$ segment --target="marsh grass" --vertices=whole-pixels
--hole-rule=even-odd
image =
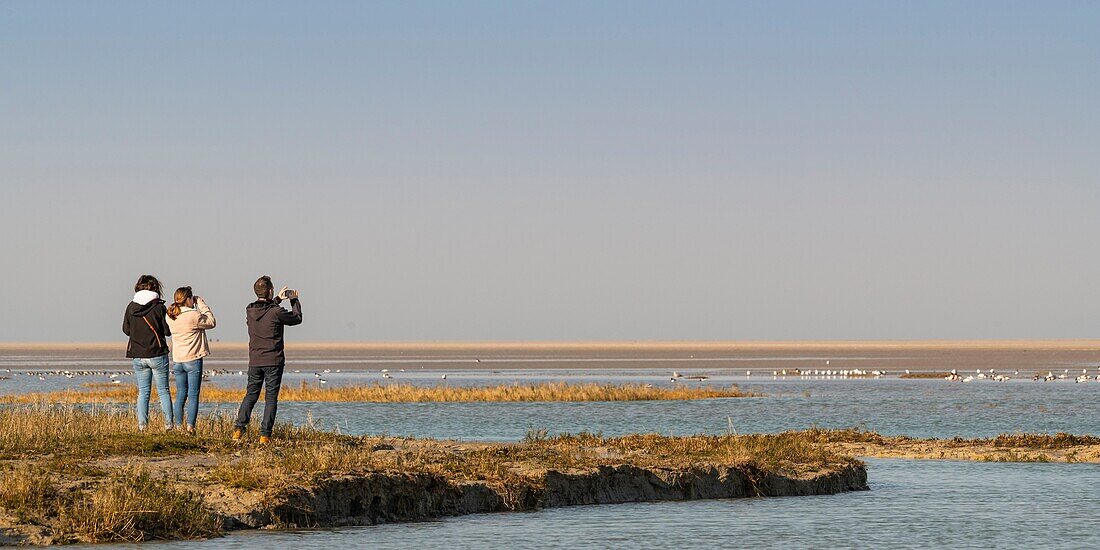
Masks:
[[[923,439],[906,436],[884,436],[875,432],[856,428],[836,429],[815,428],[800,433],[809,438],[821,443],[869,443],[883,445],[912,442],[934,443],[950,447],[964,447],[983,446],[1035,450],[1062,450],[1076,447],[1100,445],[1100,437],[1088,435],[1077,435],[1060,432],[1055,434],[1020,433],[1002,434],[989,438],[968,438],[956,437],[948,439]]]
[[[177,431],[166,431],[153,428],[159,422],[151,420],[149,428],[143,432],[138,430],[132,409],[104,406],[83,407],[72,405],[31,405],[0,408],[0,459],[22,459],[47,455],[54,459],[111,456],[158,456],[197,453],[223,452],[233,448],[230,438],[233,428],[233,419],[223,414],[201,416],[196,436]],[[275,429],[274,437],[306,441],[318,440],[327,441],[337,439],[338,435],[309,428],[280,424]]]
[[[1065,433],[1047,434],[1022,433],[1002,434],[989,438],[974,438],[924,439],[905,436],[884,436],[874,432],[854,428],[846,429],[825,429],[815,428],[801,433],[806,437],[824,446],[834,445],[848,453],[867,456],[919,458],[946,458],[987,462],[1100,462],[1100,437]]]
[[[126,469],[120,470],[101,482],[92,490],[72,496],[72,502],[63,509],[54,530],[65,538],[93,543],[119,541],[134,542],[157,539],[188,539],[205,538],[220,535],[222,531],[220,521],[203,506],[202,498],[188,491],[182,491],[172,486],[170,481],[152,476],[142,466],[132,470]]]
[[[0,472],[0,507],[9,511],[21,522],[30,523],[41,522],[57,514],[56,500],[59,493],[46,469],[28,464],[19,464]]]
[[[51,526],[51,534],[54,542],[137,542],[153,539],[189,539],[215,536],[221,533],[220,521],[203,506],[201,496],[173,487],[170,480],[152,477],[144,467],[117,470],[109,474],[103,473],[99,479],[65,489],[60,488],[54,479],[58,474],[38,465],[20,464],[0,473],[0,507],[10,513],[21,523]]]
[[[977,441],[986,441],[990,444],[999,447],[1006,447],[1036,449],[1059,450],[1082,446],[1100,445],[1100,437],[1076,435],[1061,432],[1054,434],[1039,434],[1025,433],[1001,434],[993,438]]]
[[[553,402],[683,400],[748,397],[759,396],[733,385],[724,387],[677,385],[673,387],[663,387],[641,384],[575,384],[558,382],[524,385],[502,385],[482,387],[452,386],[418,386],[407,384],[373,384],[341,386],[325,386],[301,382],[297,387],[285,386],[280,393],[280,401],[317,402],[377,402],[381,403],[434,402]],[[137,397],[137,388],[131,385],[89,384],[83,389],[67,389],[54,392],[32,393],[0,397],[0,403],[19,404],[51,403],[78,404],[134,403]],[[244,388],[226,388],[209,384],[203,387],[200,399],[206,402],[239,402],[244,396]]]

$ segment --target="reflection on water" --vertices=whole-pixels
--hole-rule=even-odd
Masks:
[[[452,548],[485,548],[491,546],[521,549],[566,548],[665,548],[678,546],[696,548],[827,548],[846,547],[885,548],[1100,548],[1100,530],[1095,527],[1095,511],[1100,503],[1094,484],[1100,477],[1099,465],[1013,464],[892,460],[870,460],[869,468],[871,491],[819,497],[796,497],[590,506],[546,510],[532,513],[475,515],[432,522],[293,532],[248,532],[213,541],[162,544],[157,547],[209,547],[240,549],[314,546],[318,547],[419,549],[446,546]]]

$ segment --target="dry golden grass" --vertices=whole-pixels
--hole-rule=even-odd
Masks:
[[[159,539],[186,539],[205,538],[222,534],[220,522],[204,508],[202,498],[193,493],[176,489],[165,479],[152,477],[145,468],[139,467],[132,471],[120,470],[98,483],[94,490],[71,495],[71,502],[64,505],[53,531],[64,539],[94,543],[119,541],[134,542]]]
[[[0,459],[12,460],[50,455],[54,460],[63,457],[93,457],[117,455],[130,456],[159,456],[171,454],[201,453],[224,451],[232,448],[229,438],[233,430],[233,419],[221,414],[200,416],[197,426],[198,435],[190,435],[177,431],[165,432],[151,428],[146,432],[139,431],[132,411],[111,407],[79,407],[71,405],[33,405],[0,408]],[[331,439],[339,436],[303,427],[280,424],[275,429],[275,437],[299,440]],[[150,426],[159,425],[159,411],[152,411]]]
[[[671,468],[719,465],[745,468],[747,472],[814,471],[827,464],[844,465],[853,463],[797,434],[668,437],[655,434],[610,438],[589,434],[556,437],[534,436],[519,444],[483,444],[342,435],[306,427],[276,426],[273,445],[231,444],[232,420],[220,415],[201,417],[196,436],[173,432],[138,432],[130,412],[100,407],[34,405],[0,408],[0,460],[7,464],[0,472],[0,506],[25,523],[48,527],[55,542],[137,541],[164,538],[196,538],[216,535],[221,527],[197,492],[211,488],[258,490],[269,497],[290,486],[306,486],[320,477],[337,474],[365,474],[373,472],[434,475],[451,482],[480,481],[500,491],[508,499],[540,486],[547,470],[583,469],[626,464],[642,467]]]
[[[899,378],[906,379],[943,379],[951,374],[948,372],[912,372],[908,373],[905,373],[899,376]]]
[[[1063,433],[1052,434],[1033,434],[1025,433],[1003,434],[990,438],[921,439],[904,436],[883,436],[874,432],[855,429],[832,430],[824,429],[814,429],[801,432],[806,438],[842,453],[868,457],[963,460],[998,462],[1100,462],[1100,437],[1075,435]]]
[[[419,402],[548,402],[684,400],[749,397],[759,395],[742,390],[736,385],[724,387],[679,384],[673,387],[661,387],[638,384],[585,384],[551,383],[528,385],[503,385],[484,387],[446,386],[417,386],[406,384],[375,384],[330,387],[302,382],[298,387],[284,386],[280,393],[280,401],[317,402],[385,402],[396,403]],[[0,397],[0,403],[17,404],[51,403],[70,404],[136,403],[137,389],[133,385],[91,384],[84,389],[72,389],[53,392],[20,394]],[[201,389],[200,400],[206,402],[240,402],[244,395],[244,388],[226,388],[208,384]]]
[[[47,470],[39,466],[28,464],[19,464],[12,468],[0,471],[0,507],[9,511],[21,522],[31,522],[40,521],[57,513],[53,504],[59,492],[54,486]]]
[[[66,489],[60,489],[54,479],[63,475],[41,466],[19,463],[9,470],[0,472],[0,507],[10,512],[20,523],[34,525],[50,525],[52,543],[86,542],[91,543],[120,541],[137,542],[153,539],[183,539],[202,538],[219,535],[222,531],[219,521],[205,509],[201,497],[189,491],[176,489],[166,478],[153,478],[142,465],[132,469],[122,469],[96,479],[84,479],[80,485]]]

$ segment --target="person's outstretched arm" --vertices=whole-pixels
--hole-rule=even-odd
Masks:
[[[295,297],[290,299],[291,307],[291,311],[280,308],[279,317],[282,323],[287,326],[294,326],[302,323],[302,315],[299,297]]]
[[[196,297],[195,300],[199,314],[197,324],[197,328],[202,329],[213,329],[216,325],[216,320],[209,306],[200,297]]]

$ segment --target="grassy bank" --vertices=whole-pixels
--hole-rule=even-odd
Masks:
[[[432,386],[417,386],[406,384],[374,384],[342,386],[328,386],[303,382],[296,386],[284,386],[280,393],[280,401],[321,402],[370,402],[391,403],[414,402],[568,402],[601,401],[688,400],[749,397],[758,395],[744,390],[735,385],[722,387],[680,384],[670,387],[641,384],[586,384],[552,383],[525,385],[504,385],[477,387],[436,385]],[[13,404],[57,403],[62,404],[130,403],[136,402],[137,387],[127,384],[90,384],[80,389],[2,396],[0,403]],[[240,402],[244,395],[244,387],[228,388],[207,384],[202,389],[200,399],[207,402]]]
[[[800,475],[859,465],[800,433],[769,435],[668,437],[653,434],[611,438],[587,434],[546,437],[536,434],[517,444],[481,444],[398,438],[354,437],[302,427],[277,426],[274,445],[230,443],[231,420],[220,416],[202,417],[197,434],[138,432],[129,413],[114,410],[66,406],[21,406],[0,409],[0,536],[20,536],[24,542],[51,543],[129,541],[215,537],[247,510],[264,510],[266,506],[343,476],[379,473],[398,479],[436,479],[427,486],[461,488],[463,483],[480,483],[496,494],[506,495],[504,509],[523,509],[524,496],[545,489],[548,472],[596,472],[603,468],[650,468],[656,471],[695,471],[712,465],[735,469],[756,480],[769,475]]]
[[[1063,433],[1051,434],[1033,434],[1025,433],[1001,434],[991,438],[967,438],[933,439],[902,436],[884,436],[875,432],[854,429],[834,430],[815,429],[804,432],[805,436],[839,453],[864,457],[962,460],[992,462],[1077,462],[1100,463],[1100,437],[1076,435]]]
[[[951,374],[948,372],[910,372],[908,373],[904,373],[898,377],[904,379],[943,379]]]

